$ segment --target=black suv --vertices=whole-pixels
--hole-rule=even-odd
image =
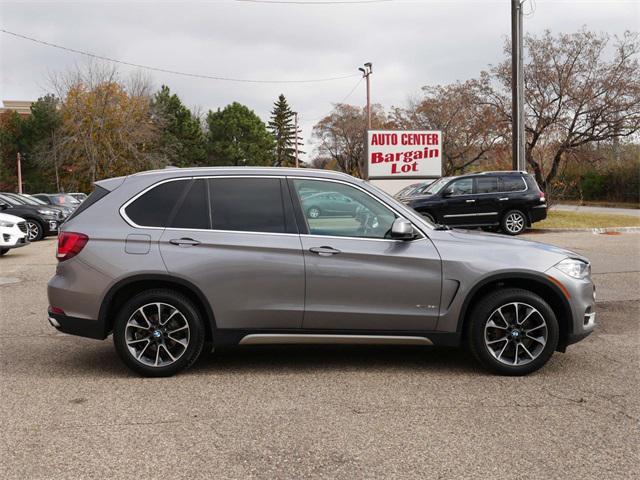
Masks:
[[[29,241],[37,241],[49,235],[56,235],[59,227],[63,220],[63,215],[61,211],[45,205],[42,206],[30,205],[23,203],[5,194],[0,193],[0,211],[13,215],[24,218],[27,223]]]
[[[404,200],[404,203],[413,208],[433,222],[450,226],[469,227],[489,227],[495,229],[500,228],[506,233],[512,235],[520,234],[533,223],[545,219],[547,215],[547,208],[545,196],[538,186],[533,176],[525,172],[511,171],[501,171],[499,172],[486,172],[453,177],[443,177],[431,184],[421,195]]]

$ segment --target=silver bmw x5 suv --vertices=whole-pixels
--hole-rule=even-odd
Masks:
[[[481,364],[493,372],[508,375],[525,375],[543,366],[553,354],[588,335],[595,326],[594,291],[588,260],[570,251],[548,245],[491,234],[451,229],[432,223],[368,183],[341,173],[303,169],[235,168],[171,169],[99,181],[93,193],[62,226],[57,249],[58,267],[48,285],[49,323],[62,332],[98,339],[113,335],[115,347],[126,366],[145,376],[167,376],[191,366],[201,353],[222,345],[351,343],[468,346]]]

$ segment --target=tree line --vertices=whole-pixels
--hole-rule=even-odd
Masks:
[[[151,92],[149,81],[138,75],[122,79],[116,69],[93,63],[52,79],[55,92],[38,99],[31,107],[31,115],[23,118],[15,112],[5,112],[0,118],[0,190],[15,190],[17,183],[17,155],[21,154],[24,191],[88,191],[92,182],[102,178],[131,174],[142,170],[170,165],[179,167],[196,166],[294,166],[296,144],[302,145],[300,128],[296,130],[293,119],[294,113],[282,93],[274,104],[270,120],[267,125],[248,107],[236,102],[203,115],[186,107],[178,96],[164,85],[157,92]]]
[[[95,179],[132,173],[136,171],[164,166],[245,165],[294,166],[296,145],[302,146],[301,131],[294,126],[293,112],[283,94],[276,100],[268,122],[264,122],[248,107],[235,102],[205,114],[190,110],[166,85],[152,93],[147,80],[139,76],[122,79],[116,69],[97,64],[53,79],[54,92],[34,102],[31,116],[24,118],[9,113],[0,117],[0,188],[15,188],[15,154],[22,152],[26,190],[87,190]],[[577,165],[597,166],[604,161],[640,165],[638,139],[640,128],[640,77],[638,33],[628,32],[618,38],[585,30],[572,33],[529,35],[525,38],[525,121],[527,166],[544,190],[568,188],[567,172]],[[373,128],[442,130],[443,136],[443,171],[446,176],[479,169],[509,169],[511,165],[511,75],[510,45],[504,44],[504,60],[479,73],[477,77],[448,84],[423,87],[421,95],[408,100],[404,106],[372,106]],[[307,163],[315,167],[339,170],[362,177],[365,161],[365,108],[339,103],[312,128],[313,149]]]

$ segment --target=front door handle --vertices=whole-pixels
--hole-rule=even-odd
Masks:
[[[200,244],[202,242],[193,239],[191,238],[181,238],[177,239],[173,239],[169,240],[169,243],[180,246],[196,246]]]
[[[326,246],[322,246],[320,247],[313,247],[308,250],[311,252],[317,254],[321,256],[329,256],[341,253],[341,251],[332,247]]]
[[[466,203],[475,203],[476,200],[472,199],[468,199],[467,198]]]
[[[505,201],[509,200],[509,197],[503,197],[498,199],[500,201]]]

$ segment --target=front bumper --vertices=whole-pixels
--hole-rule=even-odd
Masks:
[[[28,240],[26,234],[20,230],[17,224],[11,227],[4,227],[0,229],[0,248],[7,249],[19,248],[28,244]]]
[[[568,275],[553,266],[546,273],[556,281],[564,286],[570,307],[572,316],[567,333],[566,345],[571,345],[585,338],[592,333],[596,326],[596,313],[595,309],[596,299],[596,288],[590,276],[583,279],[577,279]]]

